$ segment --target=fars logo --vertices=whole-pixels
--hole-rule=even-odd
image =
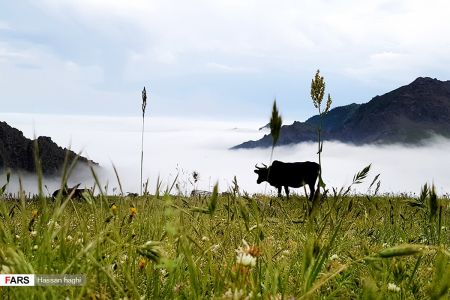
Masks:
[[[0,274],[0,286],[34,286],[34,274]]]

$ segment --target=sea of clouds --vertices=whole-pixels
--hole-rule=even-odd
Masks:
[[[144,166],[143,173],[144,181],[148,179],[150,193],[154,193],[158,176],[161,181],[163,190],[171,185],[177,177],[178,187],[171,191],[187,194],[194,188],[204,190],[211,190],[214,184],[219,181],[219,191],[227,191],[232,185],[232,181],[235,175],[241,189],[251,193],[275,193],[274,189],[265,184],[257,185],[256,180],[257,176],[253,171],[256,163],[269,163],[271,149],[229,150],[229,148],[244,141],[260,139],[265,133],[258,130],[267,121],[255,122],[244,122],[201,120],[150,116],[145,119],[144,150]],[[140,166],[142,117],[68,116],[20,114],[0,114],[0,119],[23,132],[26,137],[41,136],[50,136],[59,146],[68,147],[99,163],[101,168],[96,169],[102,185],[110,194],[119,192],[112,164],[116,166],[124,192],[140,192]],[[355,173],[372,163],[371,172],[363,184],[357,186],[355,191],[365,193],[374,176],[380,173],[381,184],[380,193],[419,193],[421,186],[425,183],[435,183],[438,194],[443,195],[450,192],[449,166],[450,156],[450,141],[438,138],[428,141],[427,146],[415,147],[398,145],[382,146],[356,146],[335,142],[325,142],[322,157],[324,179],[329,187],[338,187],[350,185]],[[318,161],[316,143],[302,143],[297,145],[276,147],[273,158],[284,161]],[[88,170],[73,175],[68,185],[80,184],[89,187],[95,182]],[[22,174],[25,190],[34,194],[37,190],[37,182],[35,176]],[[57,179],[44,179],[45,191],[51,192],[60,185]],[[8,189],[11,193],[18,192],[18,177],[14,177]],[[195,171],[199,173],[199,181],[195,184],[191,175]],[[5,178],[3,174],[0,178],[0,186]],[[297,193],[303,193],[303,189],[297,189]]]

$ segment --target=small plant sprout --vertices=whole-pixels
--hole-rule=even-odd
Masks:
[[[147,104],[147,100],[146,89],[144,85],[144,89],[142,91],[142,127],[141,146],[141,153],[140,172],[140,195],[144,195],[142,194],[143,182],[143,153],[144,139],[145,119],[145,113]]]
[[[11,171],[8,169],[6,173],[6,182],[0,189],[0,196],[4,194],[9,183],[11,174]]]
[[[144,262],[144,264],[145,264],[147,260],[157,263],[161,260],[162,252],[160,246],[161,243],[156,241],[147,241],[147,242],[137,248],[137,253],[143,256],[144,257],[140,260]]]

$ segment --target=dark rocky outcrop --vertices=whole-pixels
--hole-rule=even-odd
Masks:
[[[408,85],[399,88],[381,96],[377,96],[367,103],[363,104],[352,104],[335,108],[329,111],[323,121],[323,136],[325,140],[334,140],[358,145],[365,144],[391,144],[395,143],[412,144],[419,144],[436,134],[450,139],[450,81],[440,81],[436,79],[420,77]],[[282,127],[278,144],[283,145],[317,140],[317,129],[320,119],[317,114],[304,122],[296,122]],[[231,149],[245,148],[266,147],[272,146],[272,139],[270,135],[266,135],[258,141],[249,141],[236,146]]]
[[[9,168],[13,170],[20,171],[35,172],[34,151],[35,142],[37,142],[42,169],[43,174],[49,176],[58,174],[63,167],[66,155],[68,155],[69,161],[73,160],[77,154],[70,150],[61,148],[48,137],[43,136],[39,137],[34,141],[24,137],[23,133],[17,129],[10,126],[5,122],[0,122],[0,170]],[[82,164],[90,164],[98,165],[94,162],[84,157],[80,156],[77,161]]]

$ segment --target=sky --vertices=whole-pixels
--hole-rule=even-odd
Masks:
[[[450,23],[448,19],[450,2],[445,0],[366,1],[348,0],[260,1],[220,0],[216,1],[74,0],[50,0],[16,1],[0,0],[0,102],[2,112],[64,115],[139,116],[141,112],[141,91],[144,85],[149,92],[147,116],[223,120],[265,120],[270,114],[271,104],[275,97],[285,121],[304,120],[316,113],[309,94],[311,80],[316,70],[320,69],[333,100],[333,106],[366,102],[373,97],[409,83],[421,75],[444,80],[450,79]]]

